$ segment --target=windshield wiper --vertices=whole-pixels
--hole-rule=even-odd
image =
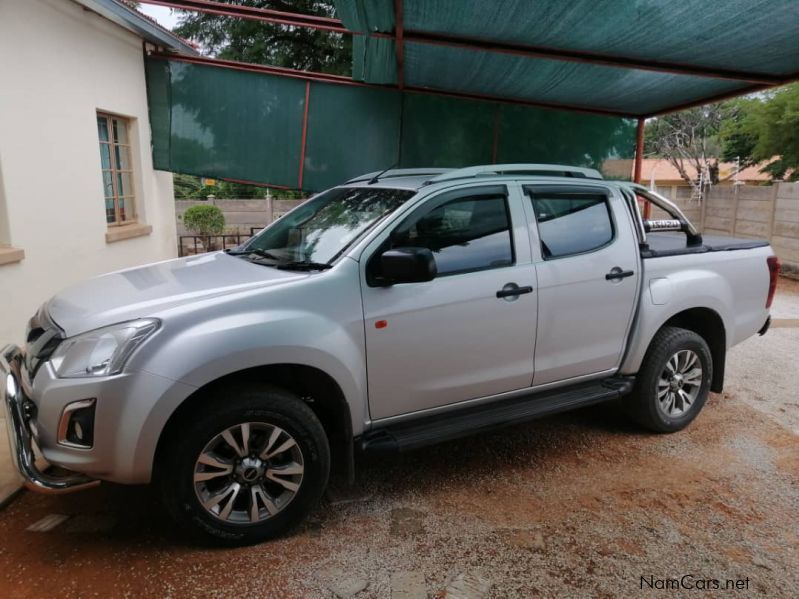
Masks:
[[[285,262],[274,265],[277,269],[292,270],[305,271],[326,270],[332,268],[332,265],[327,263],[321,263],[309,261],[294,261],[290,262]]]
[[[264,250],[257,248],[253,249],[245,250],[229,250],[226,252],[230,255],[236,255],[234,256],[244,255],[250,255],[254,254],[261,257],[277,261],[281,260],[276,256]]]

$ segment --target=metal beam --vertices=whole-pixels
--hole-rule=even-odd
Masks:
[[[304,181],[304,167],[306,152],[307,140],[310,94],[310,81],[306,81],[305,89],[304,108],[302,129],[301,138],[301,145],[298,175],[298,188],[302,190]]]
[[[339,19],[296,13],[287,12],[243,5],[225,3],[212,0],[139,0],[144,4],[151,4],[169,7],[183,10],[200,12],[222,16],[235,17],[291,26],[312,28],[344,34],[354,33],[344,27]]]
[[[633,182],[640,183],[642,174],[642,165],[644,149],[645,117],[640,117],[637,122],[636,135],[636,143],[634,161],[633,178]],[[644,219],[649,219],[651,215],[651,203],[645,200],[643,210]]]
[[[226,68],[243,71],[261,73],[299,79],[362,87],[385,87],[353,80],[349,77],[310,71],[301,71],[287,68],[228,60],[211,58],[200,56],[188,56],[168,53],[150,52],[149,56],[153,58],[184,62],[195,64]]]
[[[645,118],[642,117],[637,120],[636,139],[635,158],[634,162],[633,181],[636,183],[641,183],[642,165],[644,146]]]
[[[646,115],[647,118],[661,116],[712,103],[718,102],[766,90],[776,86],[770,85],[752,85],[718,94],[668,107],[656,112]],[[784,82],[787,83],[799,79],[796,75]]]
[[[397,69],[397,85],[401,91],[404,87],[404,15],[403,0],[394,0],[395,36],[395,49]]]
[[[496,40],[464,37],[438,33],[404,30],[402,15],[402,0],[395,0],[395,33],[369,32],[372,37],[396,39],[398,62],[404,58],[404,42],[408,41],[431,45],[441,45],[471,50],[561,61],[699,77],[737,81],[768,86],[780,85],[786,82],[786,78],[774,75],[666,61],[637,59],[632,57],[607,55],[601,53],[536,46]],[[212,0],[140,0],[146,4],[153,4],[220,15],[250,19],[291,26],[315,28],[343,34],[362,35],[362,33],[348,30],[339,19],[224,3]]]
[[[571,111],[606,116],[626,118],[637,118],[641,115],[580,105],[542,102],[484,94],[451,91],[427,87],[406,86],[403,91],[415,93],[448,97],[479,101],[484,101],[549,109]]]

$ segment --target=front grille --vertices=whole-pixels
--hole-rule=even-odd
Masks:
[[[26,339],[24,365],[31,381],[35,376],[38,368],[49,359],[63,338],[62,330],[50,319],[45,306],[42,306],[36,314],[29,320],[26,331]]]

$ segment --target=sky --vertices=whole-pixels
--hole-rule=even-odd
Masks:
[[[171,30],[177,25],[177,16],[170,8],[159,6],[142,4],[138,7],[140,11],[157,20],[159,24]]]

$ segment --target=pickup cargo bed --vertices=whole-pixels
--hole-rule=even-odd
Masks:
[[[722,251],[730,251],[769,246],[768,240],[750,239],[711,235],[702,235],[702,245],[688,246],[687,237],[684,233],[648,233],[647,238],[648,247],[641,250],[642,258],[651,258]]]

